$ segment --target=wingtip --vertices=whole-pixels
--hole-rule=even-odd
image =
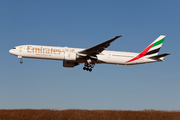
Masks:
[[[115,36],[118,38],[124,36],[122,35],[118,35],[120,36]]]

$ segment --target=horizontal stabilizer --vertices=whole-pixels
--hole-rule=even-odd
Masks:
[[[163,53],[165,54],[156,55],[148,58],[153,59],[158,59],[162,57],[164,57],[168,55],[170,55],[170,53]]]

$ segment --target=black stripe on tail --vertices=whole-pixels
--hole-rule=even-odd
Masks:
[[[145,56],[148,55],[154,54],[158,52],[159,52],[160,48],[156,49],[155,49],[146,53]]]

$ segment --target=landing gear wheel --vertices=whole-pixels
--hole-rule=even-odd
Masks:
[[[89,65],[88,63],[88,67],[91,67],[90,63]]]
[[[94,67],[95,64],[92,63],[90,59],[89,60],[88,59],[86,63],[84,63],[83,71],[84,70],[91,72],[93,67]]]
[[[91,65],[91,68],[95,67],[93,66],[95,65]]]
[[[84,66],[88,66],[88,63],[85,63]]]
[[[20,64],[24,63],[22,62],[24,61],[20,61]]]

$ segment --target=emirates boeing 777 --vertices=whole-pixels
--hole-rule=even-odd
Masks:
[[[42,59],[59,60],[63,60],[63,67],[73,67],[79,65],[80,63],[84,63],[83,71],[84,70],[92,72],[91,71],[95,64],[105,63],[106,64],[128,65],[131,65],[149,63],[161,61],[164,61],[164,57],[170,54],[171,53],[158,54],[159,51],[164,41],[165,37],[164,35],[160,35],[159,37],[140,53],[128,52],[113,51],[105,50],[111,43],[117,39],[118,38],[123,36],[121,35],[113,38],[109,40],[95,46],[91,47],[87,49],[76,48],[62,47],[47,46],[37,45],[22,45],[14,47],[14,48],[9,50],[10,53],[17,56],[20,60],[21,65],[22,63],[22,58],[33,58]]]

